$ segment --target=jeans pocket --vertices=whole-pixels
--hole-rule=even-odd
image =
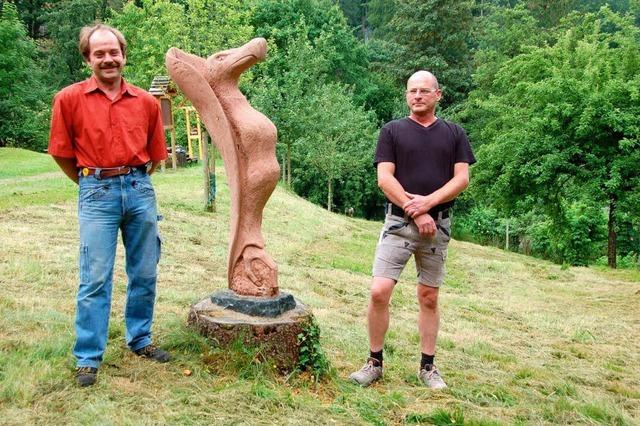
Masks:
[[[82,186],[79,193],[79,198],[81,202],[97,201],[105,197],[108,193],[110,188],[108,184],[98,184],[100,185]]]
[[[147,179],[133,180],[132,185],[133,189],[137,192],[143,195],[153,195],[155,194],[154,189],[151,183],[148,178]]]

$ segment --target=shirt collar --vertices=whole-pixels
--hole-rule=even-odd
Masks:
[[[122,78],[121,83],[121,89],[120,94],[122,95],[127,94],[134,97],[138,97],[137,89],[133,86],[128,84],[124,78]],[[86,81],[84,93],[87,94],[95,91],[100,89],[97,84],[96,78],[93,75],[88,79]]]

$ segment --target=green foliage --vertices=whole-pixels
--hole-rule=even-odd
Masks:
[[[148,87],[154,76],[166,74],[165,63],[165,54],[170,47],[177,47],[191,53],[205,57],[218,51],[244,44],[251,36],[251,27],[246,24],[248,17],[239,0],[221,3],[210,0],[187,0],[182,3],[173,2],[168,0],[143,0],[139,6],[136,2],[128,2],[121,11],[114,13],[109,23],[122,31],[130,46],[127,59],[126,77],[134,84],[144,88]]]
[[[252,0],[253,10],[251,20],[256,36],[264,37],[270,42],[270,46],[282,51],[290,51],[290,43],[299,43],[301,39],[306,40],[314,51],[324,57],[325,65],[321,78],[326,82],[338,82],[352,87],[353,103],[377,112],[380,118],[387,112],[389,99],[388,84],[384,77],[369,69],[370,56],[364,44],[355,37],[338,5],[330,0],[296,0],[290,1]],[[276,60],[272,59],[269,65],[262,67],[260,74],[266,76],[274,76],[291,67],[283,58]],[[304,65],[300,72],[313,71],[313,62]]]
[[[42,26],[45,21],[45,14],[48,1],[46,0],[19,0],[14,2],[15,4],[20,18],[24,23],[30,38],[35,39],[42,36],[43,30]]]
[[[408,77],[419,69],[427,69],[435,74],[444,90],[444,96],[441,102],[444,107],[460,102],[470,88],[471,78],[471,56],[469,46],[471,42],[473,1],[463,0],[447,1],[441,0],[395,0],[391,2],[374,1],[371,7],[372,21],[377,24],[374,32],[374,36],[388,43],[389,58],[379,64],[390,74],[395,76],[398,85],[404,85]]]
[[[50,10],[46,15],[46,23],[49,35],[49,39],[46,45],[48,49],[48,73],[51,79],[50,84],[56,90],[73,83],[87,78],[90,73],[78,49],[78,40],[80,29],[85,26],[91,25],[95,22],[105,20],[108,16],[110,10],[105,0],[62,0],[53,4]]]
[[[3,47],[0,56],[0,146],[14,146],[40,150],[46,146],[46,140],[48,121],[48,112],[46,106],[49,101],[48,95],[45,89],[44,79],[37,62],[36,44],[27,36],[25,28],[19,19],[15,5],[11,3],[0,4],[0,43]]]
[[[460,116],[466,120],[471,139],[476,141],[478,163],[475,168],[472,191],[480,199],[491,203],[501,211],[517,215],[536,210],[551,218],[554,235],[565,234],[557,244],[549,243],[555,253],[561,253],[561,261],[582,264],[600,253],[590,253],[593,238],[602,237],[592,218],[601,218],[601,214],[576,215],[572,208],[588,208],[591,212],[610,207],[621,214],[640,207],[634,194],[640,191],[640,176],[635,165],[640,159],[640,101],[640,49],[638,45],[638,30],[628,17],[622,17],[605,8],[597,14],[571,15],[563,23],[556,43],[552,46],[532,47],[500,65],[491,84],[490,93],[482,88],[473,93]]]
[[[255,107],[266,115],[274,122],[279,132],[278,155],[282,160],[286,181],[298,193],[319,204],[335,207],[340,211],[351,206],[359,216],[370,214],[379,202],[379,195],[375,183],[374,171],[371,165],[375,143],[374,117],[356,104],[348,87],[331,81],[332,57],[335,53],[335,48],[331,43],[329,34],[321,32],[315,40],[315,48],[309,37],[313,30],[303,20],[294,28],[289,28],[291,35],[287,38],[280,38],[281,48],[273,45],[267,61],[256,70],[257,77],[249,89],[251,100]]]
[[[451,412],[445,409],[437,409],[429,414],[410,414],[405,419],[405,424],[421,424],[444,425],[462,425],[466,424],[463,412],[460,408],[457,408]]]
[[[299,357],[297,369],[300,371],[310,371],[314,376],[317,381],[327,375],[330,371],[331,366],[322,349],[320,342],[320,329],[316,321],[313,318],[303,325],[303,331],[297,336],[299,347]]]

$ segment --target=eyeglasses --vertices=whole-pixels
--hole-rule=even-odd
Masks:
[[[430,94],[438,91],[438,89],[418,88],[412,88],[414,89],[407,90],[406,93],[412,95],[410,96],[423,95],[428,95]]]

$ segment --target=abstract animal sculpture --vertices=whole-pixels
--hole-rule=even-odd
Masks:
[[[267,45],[265,39],[257,38],[240,47],[219,52],[205,59],[187,53],[173,47],[166,53],[166,65],[171,77],[198,111],[224,161],[231,195],[231,214],[228,277],[229,289],[242,296],[275,297],[279,292],[277,280],[277,265],[265,250],[261,229],[263,208],[276,186],[280,171],[275,152],[277,133],[276,127],[267,117],[253,108],[238,88],[238,80],[241,74],[266,56]]]

